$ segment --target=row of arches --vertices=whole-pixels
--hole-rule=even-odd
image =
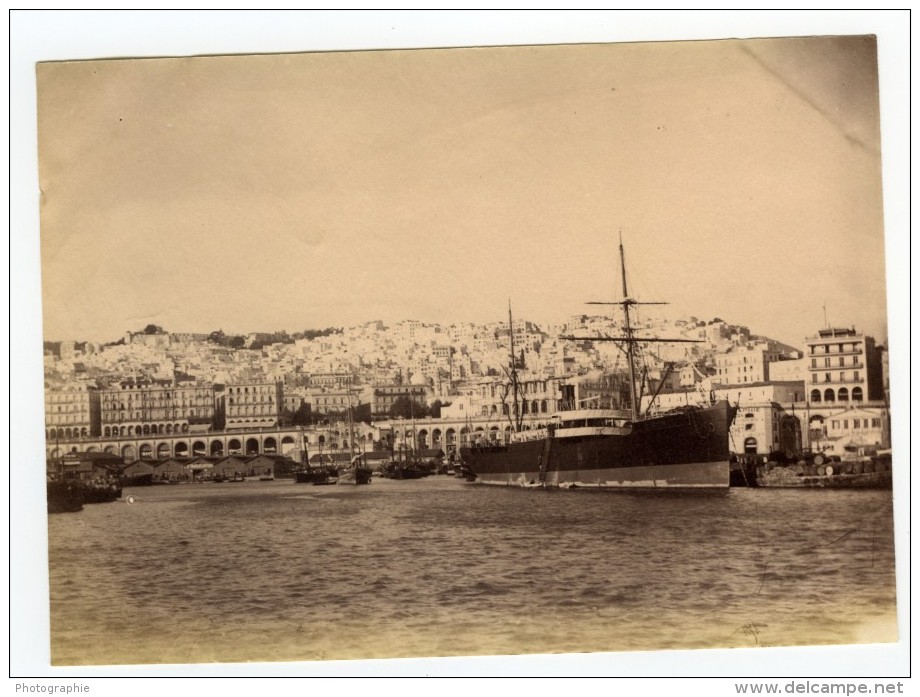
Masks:
[[[161,424],[154,424],[110,426],[103,427],[103,437],[113,437],[143,435],[168,435],[176,433],[187,433],[190,425],[186,424],[159,423]]]
[[[87,427],[68,427],[66,428],[54,428],[46,429],[46,441],[50,442],[55,440],[77,438],[89,438],[89,432]]]
[[[525,400],[521,402],[521,412],[523,415],[544,413],[548,413],[548,400],[535,400],[529,401]],[[482,405],[481,412],[481,416],[494,416],[498,414],[498,408],[496,404],[490,405]],[[503,416],[508,416],[510,412],[509,404],[502,404],[501,412]]]
[[[230,455],[287,454],[302,444],[312,451],[318,446],[331,450],[349,448],[351,440],[335,432],[267,436],[259,438],[245,435],[212,437],[188,435],[186,424],[149,424],[146,432],[143,426],[111,428],[102,436],[112,438],[154,436],[181,436],[181,441],[163,438],[163,442],[115,444],[111,443],[73,445],[69,441],[65,447],[55,442],[80,438],[98,438],[89,435],[87,428],[46,428],[49,456],[56,457],[67,452],[104,452],[122,456],[128,461],[149,458],[163,459],[168,457],[187,458],[203,456],[218,457]],[[487,438],[497,440],[510,434],[511,425],[498,423],[490,425],[435,428],[428,427],[416,428],[409,427],[393,429],[396,442],[410,443],[419,449],[438,448],[448,451],[454,450],[460,443]],[[373,447],[374,433],[355,434],[354,445],[363,448]],[[543,427],[542,422],[523,425],[524,430]]]
[[[845,386],[836,391],[832,388],[825,389],[823,393],[818,389],[813,389],[810,394],[810,401],[814,403],[821,403],[822,401],[828,403],[854,401],[863,401],[863,391],[861,387],[857,386],[852,389],[852,394]]]
[[[123,457],[127,463],[140,459],[154,459],[204,457],[220,457],[232,455],[247,456],[263,454],[286,454],[295,448],[295,439],[291,436],[285,436],[279,441],[274,437],[266,437],[261,442],[255,438],[244,438],[214,439],[209,442],[202,439],[187,441],[151,443],[117,445],[89,446],[85,448],[85,452],[102,452]],[[79,452],[77,446],[73,446],[68,450],[55,446],[49,451],[52,458],[60,457],[66,452]]]

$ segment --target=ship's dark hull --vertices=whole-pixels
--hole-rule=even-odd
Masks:
[[[728,432],[736,410],[724,401],[707,408],[689,408],[638,421],[623,433],[576,437],[564,435],[564,429],[552,436],[522,442],[461,449],[461,457],[480,483],[531,486],[638,488],[723,488],[729,486],[729,459]]]
[[[352,470],[347,470],[341,473],[337,479],[337,484],[365,485],[371,483],[372,475],[372,470],[358,467]]]
[[[332,467],[316,467],[299,470],[294,472],[294,476],[295,482],[318,485],[329,484],[335,484],[338,478],[338,473],[336,469]]]
[[[83,488],[75,481],[57,481],[47,483],[47,503],[48,513],[75,512],[83,510],[84,496]]]

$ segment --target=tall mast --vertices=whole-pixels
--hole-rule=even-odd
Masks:
[[[584,336],[562,335],[561,339],[579,341],[604,342],[608,341],[626,345],[625,352],[628,358],[629,367],[630,407],[633,421],[639,417],[639,407],[637,395],[635,360],[635,344],[639,342],[648,343],[702,343],[701,339],[646,337],[635,337],[631,326],[630,307],[634,305],[662,305],[667,303],[661,302],[640,302],[629,298],[626,279],[624,250],[621,233],[619,246],[623,299],[618,301],[592,301],[587,304],[594,305],[619,305],[623,307],[625,318],[625,332],[623,336]]]
[[[352,377],[350,374],[346,382],[347,396],[347,407],[346,412],[349,435],[350,453],[352,460],[354,459],[355,447],[354,440],[355,434],[352,407],[352,400],[351,385]]]
[[[620,255],[622,283],[623,305],[625,320],[625,332],[628,363],[630,379],[629,385],[630,391],[630,403],[632,419],[636,420],[638,416],[638,407],[636,393],[636,381],[634,357],[634,344],[630,320],[630,315],[629,311],[630,303],[628,294],[626,277],[624,248],[622,242],[622,235],[620,235],[619,249]]]
[[[513,394],[514,424],[515,432],[519,432],[521,428],[522,415],[519,403],[519,386],[517,377],[515,353],[513,321],[512,316],[511,304],[509,298],[509,326],[511,363],[510,366]]]

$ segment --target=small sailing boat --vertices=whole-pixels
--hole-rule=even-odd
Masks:
[[[323,455],[321,445],[319,454],[317,466],[310,465],[308,450],[305,438],[303,445],[301,466],[294,470],[295,483],[303,483],[317,485],[327,485],[336,484],[338,480],[338,471],[331,462],[327,463]]]
[[[339,484],[365,485],[371,483],[372,471],[368,465],[364,453],[356,454],[355,439],[354,416],[352,402],[351,380],[347,384],[348,398],[346,413],[348,430],[349,446],[352,455],[349,467],[340,473],[338,479]]]

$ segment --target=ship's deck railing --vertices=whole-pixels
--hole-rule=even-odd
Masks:
[[[518,443],[529,442],[549,438],[577,438],[593,436],[609,436],[628,435],[632,430],[628,421],[624,419],[605,419],[590,423],[582,419],[575,422],[568,422],[558,425],[520,431],[519,433],[502,432],[486,434],[482,433],[462,434],[459,440],[460,447],[487,447],[506,446],[511,443]]]
[[[581,426],[558,428],[555,431],[554,437],[558,439],[575,438],[580,438],[594,436],[619,436],[631,434],[632,430],[628,425],[614,426],[616,425],[592,425],[590,426]]]
[[[512,434],[508,431],[491,431],[489,432],[477,432],[466,434],[460,434],[458,440],[460,447],[474,447],[478,446],[482,447],[506,445],[512,440]]]

